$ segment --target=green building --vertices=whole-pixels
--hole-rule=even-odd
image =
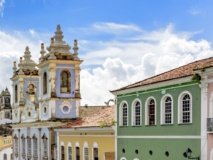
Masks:
[[[213,58],[203,59],[204,60],[196,61],[175,69],[135,83],[113,91],[111,91],[116,97],[117,106],[116,111],[117,126],[116,141],[117,154],[115,159],[119,160],[181,160],[187,159],[187,154],[192,151],[191,158],[206,160],[207,148],[206,126],[207,110],[205,106],[204,110],[201,106],[203,100],[202,97],[203,96],[202,89],[207,86],[203,84],[203,78],[206,74],[204,68],[212,67],[213,62]]]

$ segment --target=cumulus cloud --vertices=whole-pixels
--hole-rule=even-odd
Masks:
[[[101,65],[99,68],[95,67],[90,71],[83,69],[81,73],[81,84],[82,97],[88,97],[83,103],[93,104],[94,103],[100,104],[113,97],[108,90],[117,89],[124,86],[172,69],[191,62],[197,60],[213,56],[213,51],[210,42],[203,39],[197,40],[193,40],[193,34],[189,32],[174,32],[174,25],[169,25],[163,29],[152,31],[145,31],[139,35],[130,38],[130,40],[125,42],[117,40],[97,42],[93,42],[99,47],[97,49],[93,48],[93,50],[81,56],[84,61],[83,67],[87,68],[91,65]]]
[[[124,41],[122,36],[125,32],[121,33],[121,38],[116,37],[116,39],[101,39],[97,41],[89,39],[79,39],[79,57],[84,61],[81,66],[81,87],[82,105],[86,104],[91,105],[103,105],[105,101],[115,97],[108,90],[113,90],[144,79],[169,70],[191,62],[197,60],[213,56],[213,52],[211,44],[206,39],[194,40],[193,36],[194,33],[188,32],[179,32],[175,31],[174,26],[170,24],[164,28],[152,31],[146,31],[135,25],[131,26],[117,24],[119,25],[114,24],[111,26],[107,23],[102,23],[102,28],[106,24],[106,28],[111,27],[111,35],[114,28],[115,32],[119,27],[131,30],[132,34],[128,35]],[[0,74],[0,89],[4,88],[7,86],[11,86],[9,79],[12,75],[13,60],[19,60],[19,57],[23,55],[26,45],[28,45],[32,54],[33,59],[37,62],[39,55],[41,38],[44,41],[49,41],[49,32],[46,37],[42,37],[42,34],[34,31],[35,30],[29,30],[24,33],[19,31],[13,31],[9,32],[0,31],[0,56],[0,64],[2,68],[2,72]],[[103,30],[97,29],[100,34],[110,34]],[[40,36],[33,37],[34,33]],[[65,32],[63,36],[67,37]]]
[[[0,13],[1,17],[3,17],[3,13],[5,0],[0,0]]]

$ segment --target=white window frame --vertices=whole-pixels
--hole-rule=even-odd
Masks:
[[[191,124],[192,122],[192,96],[190,92],[188,91],[184,91],[180,93],[178,99],[178,124]],[[183,102],[182,104],[183,100],[183,97],[187,94],[188,94],[190,98],[190,107],[189,105],[190,109],[190,122],[188,123],[183,123],[183,116],[182,112]]]
[[[83,155],[84,159],[83,157],[84,160],[89,160],[89,147],[87,142],[84,142],[84,148]],[[87,149],[88,155],[85,154],[85,149]]]
[[[128,160],[124,157],[123,157],[119,160]]]
[[[161,123],[162,125],[173,124],[173,97],[169,94],[164,95],[161,99]],[[168,97],[172,98],[171,99],[171,123],[165,123],[165,102]]]
[[[156,115],[157,111],[157,104],[156,99],[152,96],[151,96],[147,98],[145,104],[145,125],[150,126],[148,125],[153,126],[149,124],[149,110],[148,106],[149,108],[149,104],[151,100],[152,99],[153,99],[155,103],[155,121],[154,125],[158,124],[157,123],[157,113]]]
[[[72,160],[72,143],[70,142],[68,142],[67,151],[67,159],[70,160]],[[70,154],[69,150],[69,146],[71,149],[71,154]],[[71,155],[71,159],[68,157]]]
[[[137,99],[134,100],[132,104],[132,126],[142,126],[142,105],[141,100],[137,98]],[[139,102],[140,104],[140,124],[136,124],[136,115],[135,111],[136,103]]]
[[[128,120],[129,122],[128,117],[128,105],[127,101],[123,101],[120,103],[119,110],[119,125],[122,126],[128,126]],[[123,105],[126,104],[127,106],[127,125],[123,125]]]
[[[79,148],[79,155],[81,155],[80,152],[81,154],[80,150],[80,146],[79,142],[76,142],[74,150],[75,150],[75,158],[73,159],[76,159],[76,154],[77,156],[76,149],[78,146]],[[81,159],[81,156],[80,157]]]
[[[62,140],[60,147],[60,158],[61,160],[65,160],[65,149],[64,142]],[[62,148],[63,146],[63,151],[64,159],[62,159]]]
[[[96,142],[93,143],[92,154],[92,159],[94,159],[94,149],[97,148],[98,150],[98,160],[100,160],[99,150],[98,143]]]

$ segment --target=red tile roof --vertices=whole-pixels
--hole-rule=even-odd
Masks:
[[[111,106],[106,108],[106,107],[100,110],[92,115],[84,117],[80,119],[75,120],[70,122],[65,125],[58,127],[61,128],[68,128],[85,127],[96,127],[104,125],[105,126],[112,126],[114,121],[114,106]]]
[[[193,75],[195,70],[203,69],[205,68],[212,67],[213,65],[213,57],[210,57],[210,58],[199,60],[185,65],[174,69],[163,73],[152,77],[135,83],[129,85],[116,90],[111,91],[113,92],[136,87],[143,86],[159,82],[161,82],[169,80],[176,79]]]

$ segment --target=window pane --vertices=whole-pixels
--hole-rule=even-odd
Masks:
[[[190,123],[190,111],[191,113],[190,108],[190,97],[187,93],[183,98],[182,103],[182,115],[183,123]]]

